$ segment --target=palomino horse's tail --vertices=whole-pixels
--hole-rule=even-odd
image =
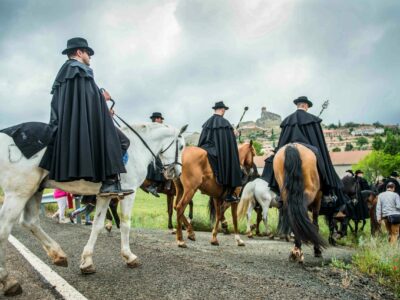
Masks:
[[[242,193],[240,201],[238,205],[238,208],[237,213],[238,219],[242,219],[247,213],[248,209],[249,206],[252,201],[255,201],[254,190],[255,186],[255,182],[253,181],[248,183],[247,183],[242,191]]]
[[[307,244],[310,243],[317,247],[327,247],[326,241],[322,238],[318,232],[318,228],[313,224],[309,218],[307,208],[307,201],[305,193],[304,194],[305,189],[302,171],[302,162],[299,151],[295,146],[289,145],[285,148],[284,171],[285,172],[284,179],[284,186],[283,193],[287,201],[287,213],[290,226],[296,238]]]

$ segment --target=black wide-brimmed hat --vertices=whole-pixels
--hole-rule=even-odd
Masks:
[[[151,116],[150,115],[150,119],[162,118],[160,119],[164,120],[164,119],[161,113],[159,112],[153,112]]]
[[[94,55],[94,50],[88,46],[88,43],[86,39],[79,37],[74,37],[76,38],[72,38],[67,41],[67,48],[64,50],[62,52],[63,55],[67,54],[69,50],[76,49],[85,49],[87,50],[89,55],[92,56]]]
[[[363,174],[365,173],[361,170],[356,170],[355,173],[355,175],[362,174]]]
[[[230,108],[226,106],[225,105],[223,102],[224,101],[218,101],[220,102],[216,102],[214,106],[214,107],[211,108],[215,110],[216,109],[225,108],[223,109],[227,110]]]
[[[313,105],[313,103],[305,96],[301,96],[299,97],[293,101],[296,106],[299,103],[304,103],[309,104],[307,105],[311,108]]]
[[[395,177],[399,177],[399,175],[397,171],[393,171],[390,176]]]

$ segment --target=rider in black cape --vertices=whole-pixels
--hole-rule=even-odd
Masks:
[[[73,38],[67,41],[67,47],[61,54],[68,54],[68,59],[61,68],[57,75],[52,87],[51,117],[50,122],[55,134],[52,142],[48,147],[39,166],[49,171],[49,179],[62,182],[83,179],[94,182],[102,182],[100,196],[124,195],[131,194],[133,190],[122,190],[119,181],[118,174],[126,172],[122,159],[124,145],[122,145],[117,131],[114,125],[106,100],[105,96],[110,99],[109,95],[100,91],[94,80],[93,72],[90,66],[90,56],[94,55],[94,51],[89,47],[87,41],[82,38]]]
[[[153,183],[146,188],[145,188],[147,192],[149,192],[154,195],[154,196],[159,197],[159,195],[157,191],[158,187],[159,187],[167,182],[163,174],[163,165],[159,157],[157,157],[155,161],[156,162],[151,162],[148,166],[146,179],[150,180]],[[164,119],[161,113],[159,112],[153,112],[150,118],[152,120],[153,124],[154,122],[162,124]],[[169,186],[171,185],[171,181],[169,181]]]
[[[324,195],[336,195],[338,199],[334,205],[337,209],[347,201],[341,189],[343,185],[332,164],[331,159],[325,141],[321,125],[321,119],[307,112],[307,111],[313,104],[307,97],[303,96],[293,100],[298,109],[283,120],[280,126],[282,129],[276,151],[280,148],[289,143],[301,143],[308,147],[316,153],[318,170],[320,175],[321,187]],[[273,155],[266,159],[262,178],[268,182],[270,186],[274,191],[279,192],[279,188],[275,179],[273,169]]]
[[[222,101],[215,103],[214,109],[216,113],[203,124],[203,128],[200,136],[198,146],[206,150],[208,154],[208,158],[217,180],[217,183],[223,186],[227,191],[226,202],[238,201],[238,197],[234,194],[235,188],[241,186],[241,171],[237,144],[234,130],[231,124],[223,117],[226,110],[230,109]]]

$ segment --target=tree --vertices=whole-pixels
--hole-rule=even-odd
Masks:
[[[383,128],[384,127],[378,120],[376,123],[375,121],[372,125],[378,128]]]
[[[381,137],[377,135],[374,138],[373,143],[372,141],[372,146],[373,150],[374,150],[378,151],[383,149],[384,145],[384,143]]]
[[[400,168],[400,154],[393,155],[385,153],[382,151],[376,151],[374,150],[363,159],[357,164],[352,169],[360,169],[364,171],[364,175],[366,179],[372,182],[376,180],[378,176],[389,177],[390,173]]]
[[[327,128],[330,129],[337,129],[338,128],[337,125],[336,125],[332,123],[328,125]]]
[[[336,147],[332,149],[332,152],[341,152],[341,148],[337,147]]]
[[[394,134],[390,132],[389,131],[386,137],[386,140],[383,147],[382,151],[388,154],[395,155],[399,153],[400,153],[400,136]]]
[[[345,148],[344,150],[347,151],[352,151],[354,147],[351,143],[346,143]]]
[[[355,128],[361,126],[357,123],[352,122],[348,122],[344,124],[344,127],[347,128]]]
[[[342,126],[340,119],[338,122],[338,128],[341,128]]]
[[[254,147],[256,151],[256,155],[260,156],[264,154],[263,148],[261,143],[258,142],[253,140],[253,147]]]
[[[369,142],[368,142],[367,138],[363,137],[359,137],[358,139],[357,137],[356,144],[358,147],[358,149],[361,149],[363,146],[368,145]]]
[[[338,138],[339,141],[343,141],[343,139],[341,135],[339,135]]]

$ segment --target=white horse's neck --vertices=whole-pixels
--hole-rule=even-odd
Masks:
[[[138,181],[139,186],[144,181],[147,171],[147,167],[154,159],[153,155],[136,134],[126,127],[121,129],[130,141],[130,146],[128,150],[129,159],[126,166],[127,172],[126,179]],[[156,156],[163,150],[163,146],[168,145],[174,140],[177,134],[175,129],[163,124],[153,123],[146,123],[144,124],[131,126],[143,139],[151,150]]]

